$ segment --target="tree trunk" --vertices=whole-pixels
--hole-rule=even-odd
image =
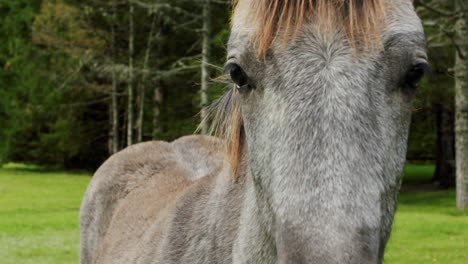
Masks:
[[[436,169],[433,176],[432,182],[436,183],[444,187],[451,187],[455,186],[455,162],[454,129],[453,111],[445,107],[444,104],[438,104],[434,106],[436,114],[437,133],[436,154]]]
[[[201,131],[203,134],[207,134],[209,129],[208,126],[207,117],[208,113],[207,109],[208,103],[208,86],[210,75],[209,66],[209,62],[211,50],[211,44],[210,46],[211,36],[211,5],[210,0],[205,0],[203,10],[203,36],[202,59],[202,69],[201,92]]]
[[[117,95],[118,91],[117,84],[117,78],[116,73],[114,68],[112,71],[112,82],[111,109],[112,107],[111,114],[112,114],[111,118],[112,122],[111,127],[112,127],[111,131],[112,135],[112,147],[111,145],[112,150],[111,154],[118,152],[119,148],[119,127],[118,104],[118,99]],[[113,63],[115,63],[116,58],[115,35],[115,30],[116,8],[114,3],[113,10],[113,19],[111,29],[111,50]]]
[[[468,12],[465,12],[458,20],[456,24],[456,32],[459,48],[456,55],[455,76],[456,111],[456,168],[457,180],[457,207],[462,210],[468,209],[468,57]],[[468,4],[465,4],[465,0],[456,0],[457,10],[465,10],[468,8]]]
[[[148,72],[148,66],[151,48],[152,47],[153,37],[157,17],[158,16],[154,15],[150,29],[148,37],[147,46],[144,59],[143,66],[143,71],[141,80],[139,84],[139,108],[137,122],[137,141],[141,143],[143,136],[143,126],[144,116],[145,96]]]
[[[108,104],[108,117],[109,125],[108,134],[107,149],[108,155],[112,155],[114,153],[113,150],[113,143],[114,139],[112,125],[113,125],[112,106],[112,100],[110,100]]]
[[[133,76],[133,66],[134,44],[134,6],[132,2],[130,2],[129,17],[129,62],[128,85],[128,95],[127,116],[128,114],[127,121],[127,146],[133,145],[133,124],[134,120],[133,116],[134,106]]]
[[[161,111],[160,110],[161,104],[162,106],[163,98],[161,88],[161,82],[158,80],[155,85],[154,91],[153,104],[153,140],[159,140],[160,134],[161,136],[162,130],[160,123],[159,125]]]

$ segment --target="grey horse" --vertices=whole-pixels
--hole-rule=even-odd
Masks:
[[[427,67],[424,33],[411,0],[238,0],[235,8],[225,70],[234,85],[218,102],[214,109],[214,127],[221,139],[209,136],[187,136],[171,143],[151,142],[134,145],[110,157],[95,174],[86,192],[81,209],[81,264],[147,263],[160,264],[185,263],[240,263],[269,264],[277,263],[354,264],[382,264],[385,246],[390,235],[405,157],[413,94]]]

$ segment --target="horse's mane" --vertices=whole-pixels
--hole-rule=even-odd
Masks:
[[[349,40],[350,45],[354,48],[360,47],[379,46],[379,27],[385,17],[385,0],[232,0],[234,5],[234,12],[233,16],[242,26],[251,28],[250,36],[259,57],[264,57],[268,49],[270,48],[274,41],[278,40],[283,44],[294,38],[296,34],[303,24],[311,21],[326,33],[334,33],[337,29],[343,31]]]
[[[381,46],[379,28],[385,18],[385,0],[233,0],[234,10],[233,18],[241,20],[234,22],[254,29],[250,36],[259,57],[264,57],[275,41],[285,44],[293,38],[304,23],[312,21],[327,33],[332,33],[338,29],[344,32],[353,50],[365,50],[370,47],[377,47]],[[227,147],[227,158],[232,167],[235,180],[239,180],[238,170],[241,160],[241,154],[244,143],[244,132],[243,121],[240,106],[238,90],[233,87],[216,102],[211,107],[211,112],[214,117],[211,130],[213,134],[225,139]]]

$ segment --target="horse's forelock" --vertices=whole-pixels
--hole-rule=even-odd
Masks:
[[[234,6],[234,18],[241,21],[232,21],[253,29],[250,33],[250,37],[255,46],[256,52],[259,57],[264,57],[267,51],[272,45],[274,41],[279,40],[282,45],[286,44],[288,40],[293,39],[303,24],[314,18],[313,22],[326,32],[334,32],[338,26],[345,33],[353,49],[359,48],[359,50],[381,46],[379,34],[379,28],[385,18],[385,0],[258,0],[254,1],[248,0],[233,0]]]
[[[210,114],[213,118],[210,133],[225,140],[226,144],[226,158],[229,162],[232,168],[232,173],[235,181],[238,181],[237,172],[240,165],[241,157],[241,153],[243,142],[244,142],[243,121],[240,108],[240,103],[238,91],[234,88],[226,93],[211,106],[209,110]]]

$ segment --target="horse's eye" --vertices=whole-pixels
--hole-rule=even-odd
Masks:
[[[229,73],[233,82],[235,83],[238,90],[243,91],[247,91],[252,89],[254,87],[249,84],[248,76],[247,75],[239,65],[234,63],[230,63],[225,67],[224,71],[226,74]]]
[[[430,68],[428,64],[424,62],[425,63],[418,63],[413,66],[407,73],[405,78],[405,82],[408,87],[415,89],[418,85],[418,84],[426,73],[430,75]]]

